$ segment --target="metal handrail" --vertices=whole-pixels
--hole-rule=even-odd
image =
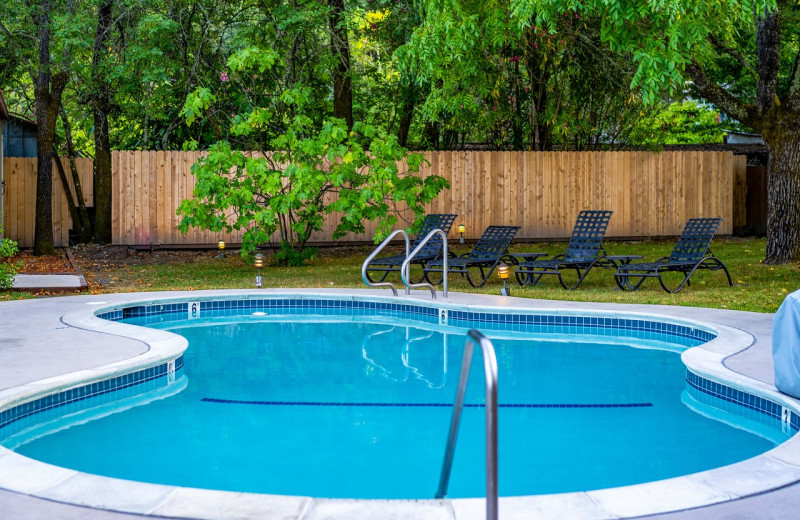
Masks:
[[[431,292],[433,300],[436,298],[436,289],[432,284],[423,282],[414,284],[409,282],[408,278],[410,271],[410,263],[413,259],[432,238],[437,234],[441,235],[443,242],[443,298],[448,298],[448,284],[447,277],[448,259],[447,236],[442,229],[433,229],[417,246],[410,254],[407,254],[406,258],[401,267],[401,278],[408,291],[412,288],[428,288]]]
[[[447,492],[461,416],[463,408],[466,389],[475,343],[481,348],[484,364],[486,391],[485,415],[486,421],[486,516],[487,520],[498,520],[498,453],[497,443],[498,439],[497,428],[497,363],[495,351],[491,341],[480,332],[474,329],[469,331],[463,356],[456,398],[454,406],[438,490],[436,494],[437,499],[445,498]]]
[[[370,287],[390,287],[394,296],[399,296],[396,287],[390,282],[379,282],[373,283],[368,280],[367,275],[367,270],[368,266],[371,262],[386,246],[397,234],[402,234],[405,241],[405,253],[407,258],[409,254],[410,242],[408,234],[403,230],[396,230],[389,235],[367,258],[362,265],[362,278],[365,284]],[[406,294],[410,294],[410,288],[406,285]],[[405,262],[401,268],[401,276],[406,265]]]

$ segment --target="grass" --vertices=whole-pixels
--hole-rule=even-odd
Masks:
[[[656,280],[649,280],[636,292],[617,291],[610,270],[594,269],[577,291],[562,290],[555,277],[549,277],[545,287],[520,287],[514,282],[510,285],[514,297],[577,301],[675,305],[731,309],[774,313],[788,293],[800,288],[800,267],[796,264],[769,266],[761,263],[765,253],[765,239],[716,239],[712,245],[713,252],[727,264],[735,285],[729,288],[722,272],[699,271],[693,276],[691,285],[676,295],[663,292]],[[233,288],[253,288],[255,269],[230,251],[224,259],[214,258],[215,253],[203,252],[182,261],[150,261],[144,256],[137,265],[117,265],[103,273],[104,285],[98,285],[99,275],[81,264],[93,293],[170,290],[191,290]],[[361,263],[373,248],[365,247],[321,249],[319,256],[304,267],[288,268],[268,266],[263,270],[264,286],[273,288],[312,287],[364,288],[360,273]],[[639,254],[652,261],[669,253],[674,241],[619,242],[610,241],[605,244],[609,254]],[[450,280],[450,291],[491,294],[499,294],[502,283],[494,274],[489,283],[481,289],[473,289],[459,275]],[[512,252],[543,251],[553,255],[564,251],[565,243],[518,244],[512,248]],[[0,292],[0,300],[27,297],[18,293]],[[456,245],[456,251],[466,251],[468,247]]]

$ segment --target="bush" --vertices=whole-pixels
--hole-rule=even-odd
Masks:
[[[20,266],[20,262],[12,262],[10,258],[17,254],[18,250],[17,243],[11,239],[3,238],[0,242],[0,289],[8,289],[12,287],[14,282],[14,278]],[[2,232],[2,228],[0,228],[0,235]]]
[[[310,260],[316,258],[318,250],[312,247],[306,247],[299,249],[293,249],[290,243],[286,242],[282,242],[279,250],[275,252],[272,258],[272,265],[284,267],[296,267],[303,266],[306,260]]]

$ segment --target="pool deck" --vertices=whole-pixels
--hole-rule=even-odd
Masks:
[[[475,519],[484,517],[483,500],[369,501],[315,499],[217,492],[141,484],[95,477],[59,468],[53,468],[42,481],[19,483],[27,477],[15,474],[19,455],[0,452],[0,518],[17,520],[40,519],[130,519],[144,516],[192,518],[277,518],[312,520],[348,518],[391,519]],[[665,481],[591,492],[501,499],[500,519],[547,518],[586,520],[592,518],[649,518],[669,520],[774,519],[797,518],[800,507],[800,439],[795,438],[766,454],[728,467]],[[275,290],[205,291],[92,295],[0,302],[0,392],[46,379],[63,377],[115,363],[124,363],[149,351],[150,346],[141,340],[77,328],[62,321],[62,316],[126,302],[164,298],[191,298],[240,294],[302,294],[391,296],[388,290]],[[748,386],[774,393],[771,348],[772,314],[683,307],[567,302],[453,293],[440,303],[504,308],[578,311],[593,310],[661,315],[705,323],[726,329],[731,338],[751,338],[733,354],[717,339],[698,364],[714,364]],[[415,292],[409,298],[429,303],[428,292]],[[129,514],[114,511],[135,511]]]

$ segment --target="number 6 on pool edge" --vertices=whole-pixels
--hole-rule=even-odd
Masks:
[[[200,317],[200,306],[199,302],[188,302],[187,315],[188,319],[194,319]]]

